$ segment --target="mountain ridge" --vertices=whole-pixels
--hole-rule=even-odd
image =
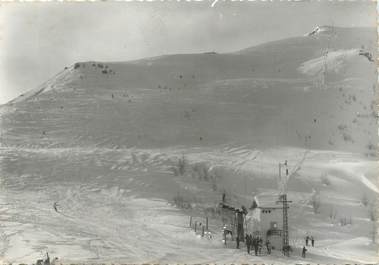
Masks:
[[[318,26],[310,33],[305,34],[307,35],[271,41],[232,52],[221,53],[213,52],[194,53],[184,54],[169,54],[150,57],[127,61],[86,61],[73,63],[70,67],[65,67],[66,70],[80,64],[90,64],[94,63],[96,64],[136,65],[154,64],[154,62],[162,62],[173,60],[181,59],[185,60],[189,57],[196,57],[195,60],[204,60],[204,56],[207,59],[220,60],[220,57],[238,55],[245,56],[251,53],[259,53],[262,48],[265,53],[269,52],[264,49],[270,49],[270,47],[275,46],[283,42],[289,42],[291,46],[295,43],[305,41],[318,42],[319,40],[314,38],[315,34],[309,35],[313,32],[325,28],[332,31],[334,35],[346,34],[348,35],[360,33],[368,34],[372,36],[372,31],[375,31],[375,28],[362,27],[358,28],[337,27],[326,25]],[[351,41],[355,44],[347,44],[344,38],[345,48],[358,48],[355,41]],[[45,82],[38,86],[39,87],[44,86],[42,85],[52,79],[57,75],[54,75]],[[4,105],[14,102],[17,97],[3,104]],[[367,49],[372,54],[376,53],[375,49],[373,50]],[[326,49],[330,48],[332,51],[332,47],[325,46],[327,47],[318,47]],[[23,96],[29,92],[30,90],[20,95]],[[327,36],[321,36],[321,38],[325,38]],[[242,57],[237,59],[243,59]],[[374,44],[375,46],[375,39]]]

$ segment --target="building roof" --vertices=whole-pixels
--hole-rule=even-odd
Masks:
[[[236,208],[232,206],[228,205],[224,203],[220,203],[220,205],[223,209],[227,209],[235,212],[239,212],[244,213],[244,209],[242,208],[243,209]]]
[[[273,209],[281,209],[281,204],[276,202],[279,201],[279,195],[277,194],[261,194],[254,196],[254,198],[252,208],[256,208]]]

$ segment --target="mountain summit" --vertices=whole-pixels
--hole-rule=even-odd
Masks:
[[[334,31],[334,27],[332,26],[317,26],[314,30],[307,34],[306,35],[306,36],[310,36],[320,34],[332,34],[336,31]]]

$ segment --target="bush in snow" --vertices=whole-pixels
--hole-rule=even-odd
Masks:
[[[178,171],[181,176],[183,176],[185,172],[186,168],[186,164],[187,164],[184,156],[181,157],[183,158],[179,158],[178,161]]]
[[[378,221],[377,209],[375,205],[376,204],[371,204],[369,210],[369,214],[370,220],[374,222]]]
[[[378,149],[375,145],[370,142],[367,146],[368,153],[367,151],[366,155],[367,154],[366,156],[376,157],[378,154]]]
[[[344,218],[340,218],[339,221],[340,225],[343,226],[350,225],[352,224],[352,220],[351,216],[350,218],[342,217]]]
[[[330,186],[331,184],[331,182],[327,174],[328,173],[323,173],[321,176],[321,183],[326,186]]]
[[[343,138],[345,142],[350,142],[354,143],[354,141],[351,135],[345,132],[343,134]]]
[[[192,173],[193,177],[197,177],[198,179],[207,181],[209,180],[211,176],[210,177],[209,166],[204,162],[200,162],[195,164],[192,166]]]
[[[371,230],[372,238],[372,242],[375,243],[377,242],[378,230],[378,216],[377,207],[374,202],[373,204],[370,204],[369,215],[370,219],[372,222],[372,232]]]
[[[217,185],[215,181],[213,179],[212,184],[212,189],[213,191],[217,191]]]
[[[181,193],[178,193],[174,196],[173,201],[175,206],[182,209],[190,209],[192,208],[191,203],[187,200],[181,195],[179,194]]]
[[[339,124],[337,128],[341,131],[346,130],[347,129],[347,125],[341,124],[340,125]]]
[[[222,215],[221,214],[221,207],[220,209],[219,205],[215,205],[217,206],[209,207],[208,207],[204,209],[204,213],[206,216],[210,216],[214,217]]]
[[[332,206],[329,213],[329,217],[331,220],[335,220],[337,215],[337,210]]]
[[[174,166],[170,168],[175,176],[183,176],[185,174],[187,166],[187,162],[184,156],[184,155],[180,158],[179,158]]]
[[[367,207],[369,202],[366,194],[363,194],[361,201],[362,205],[365,205],[363,206]]]

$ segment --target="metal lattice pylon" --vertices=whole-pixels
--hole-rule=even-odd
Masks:
[[[290,249],[289,240],[289,234],[288,215],[289,203],[293,202],[287,200],[287,185],[291,177],[296,174],[300,170],[302,165],[305,160],[309,150],[306,150],[302,158],[289,173],[287,160],[283,163],[279,163],[279,167],[278,186],[280,195],[278,203],[282,203],[283,215],[283,238],[282,236],[283,244],[283,253],[285,256],[289,256]],[[282,166],[285,166],[285,174],[282,175]]]
[[[289,256],[289,237],[288,218],[288,210],[287,212],[288,207],[287,194],[282,194],[281,196],[281,200],[283,204],[283,238],[282,236],[283,244],[283,253],[285,256]]]
[[[280,195],[278,203],[282,203],[283,215],[282,241],[282,249],[283,253],[285,256],[289,256],[290,247],[289,244],[289,236],[288,215],[288,210],[289,206],[287,205],[292,201],[288,201],[286,192],[287,188],[287,183],[289,179],[289,173],[287,165],[287,161],[286,160],[284,164],[279,164],[279,183]],[[285,176],[282,176],[281,171],[281,167],[285,165]]]

